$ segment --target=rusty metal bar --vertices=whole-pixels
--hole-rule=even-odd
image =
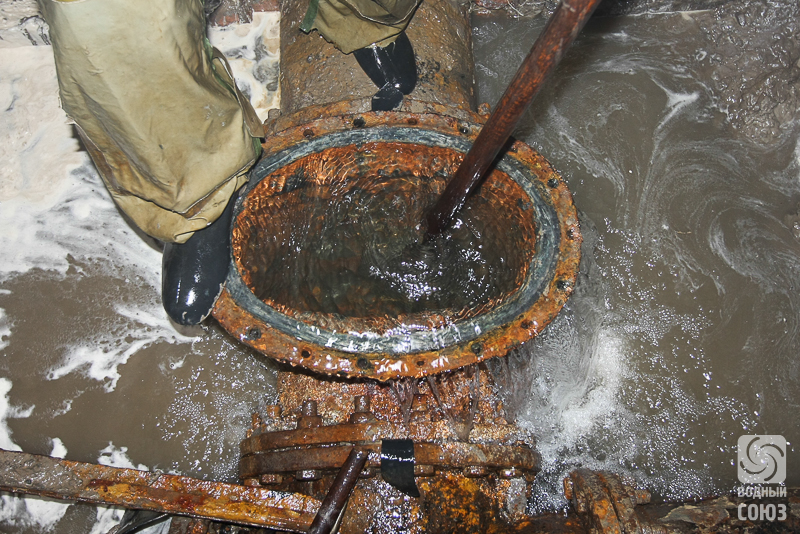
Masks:
[[[369,452],[361,448],[353,448],[344,464],[338,473],[328,493],[323,501],[309,530],[309,534],[330,534],[337,523],[362,470],[368,460]]]
[[[66,500],[162,512],[252,526],[306,533],[319,507],[319,501],[303,495],[178,476],[77,462],[19,452],[0,450],[0,491],[29,494]]]
[[[542,86],[601,0],[562,0],[520,67],[472,146],[439,200],[427,217],[427,235],[432,238],[448,228],[454,216],[463,206],[468,196],[477,185],[506,143],[520,119]]]

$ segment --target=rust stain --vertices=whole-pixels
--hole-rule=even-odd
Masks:
[[[186,477],[162,474],[76,462],[18,452],[0,450],[0,490],[51,497],[59,499],[133,508],[190,516],[239,524],[302,532],[307,530],[319,506],[319,501],[304,495],[273,491],[219,482],[203,481]]]
[[[467,343],[451,345],[443,349],[408,354],[360,353],[343,352],[300,340],[275,328],[261,320],[252,312],[239,306],[229,291],[224,290],[212,313],[223,327],[242,342],[270,357],[323,374],[370,378],[384,381],[399,377],[420,377],[454,369],[504,355],[541,332],[559,312],[574,289],[580,257],[581,232],[571,195],[563,181],[544,158],[527,145],[516,142],[508,153],[517,163],[529,169],[537,189],[558,215],[560,241],[558,262],[553,276],[534,305],[505,324],[481,335]],[[384,127],[416,128],[474,140],[479,130],[479,124],[435,114],[397,112],[393,113],[361,113],[321,118],[308,123],[291,126],[291,122],[306,116],[286,118],[282,124],[286,129],[267,138],[263,146],[266,154],[273,154],[327,134],[361,128]],[[293,314],[286,302],[280,310]],[[433,315],[427,318],[434,325],[440,320]],[[246,230],[235,228],[234,238]],[[234,244],[235,254],[241,254],[242,248]],[[470,115],[477,121],[481,120],[478,115]],[[339,106],[347,110],[345,102]],[[275,184],[277,188],[284,175]]]

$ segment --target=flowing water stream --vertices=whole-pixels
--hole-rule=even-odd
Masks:
[[[576,465],[627,473],[664,499],[683,499],[730,491],[738,483],[735,462],[740,434],[782,434],[789,442],[787,484],[800,484],[798,413],[800,402],[800,235],[796,221],[800,194],[800,147],[793,123],[764,146],[733,127],[724,112],[727,104],[714,89],[714,46],[702,29],[716,15],[704,12],[594,20],[587,27],[518,130],[518,137],[538,148],[566,178],[582,215],[583,263],[575,294],[563,312],[533,344],[493,368],[505,381],[506,396],[522,424],[533,429],[546,464],[534,505],[537,510],[562,506],[553,496],[563,475]],[[478,18],[474,34],[480,100],[495,102],[543,23],[539,20],[508,21],[501,18]]]
[[[726,62],[714,12],[624,17],[591,21],[531,111],[517,135],[539,149],[566,178],[581,214],[584,258],[574,297],[545,333],[520,351],[491,364],[510,409],[522,425],[534,431],[544,464],[530,509],[538,511],[562,508],[560,478],[573,467],[584,466],[630,474],[660,498],[682,499],[730,491],[736,484],[736,443],[742,434],[781,434],[789,441],[787,485],[800,485],[798,410],[800,403],[800,148],[793,122],[750,121],[725,73]],[[238,448],[252,411],[274,400],[275,369],[212,327],[176,332],[159,305],[160,256],[157,247],[130,229],[119,215],[57,108],[51,52],[44,41],[35,46],[2,26],[0,93],[4,158],[0,200],[0,446],[85,461],[159,469],[219,480],[234,480]],[[475,44],[480,100],[495,102],[543,25],[542,20],[475,17]],[[113,511],[3,495],[0,499],[0,532],[106,532],[120,515]],[[785,42],[786,64],[778,73],[793,72],[796,49]]]

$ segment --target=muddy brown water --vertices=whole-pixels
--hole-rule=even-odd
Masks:
[[[563,312],[531,346],[494,367],[506,380],[507,397],[520,422],[535,431],[546,465],[534,506],[541,510],[558,504],[551,498],[561,474],[574,465],[628,473],[664,499],[682,499],[728,491],[737,486],[737,439],[744,434],[782,434],[787,440],[787,484],[800,483],[798,408],[800,401],[800,293],[800,244],[796,221],[800,191],[800,149],[795,118],[781,122],[763,113],[729,118],[725,111],[742,109],[729,86],[740,81],[739,99],[769,103],[770,95],[746,80],[769,74],[768,62],[746,64],[742,57],[764,55],[763,28],[738,27],[740,71],[737,78],[719,53],[731,44],[723,38],[733,16],[705,12],[595,20],[588,26],[520,128],[517,136],[539,148],[566,178],[581,212],[584,259],[576,292]],[[540,23],[479,18],[474,33],[480,99],[494,102],[540,27]],[[761,23],[772,26],[770,45],[778,57],[783,43],[787,71],[796,69],[796,43],[785,37],[786,21],[774,18]]]
[[[800,149],[792,118],[762,122],[730,117],[730,83],[722,87],[724,61],[712,30],[723,20],[708,12],[596,20],[590,23],[532,109],[517,135],[539,149],[567,179],[581,213],[584,258],[577,290],[565,309],[540,338],[491,367],[519,424],[533,430],[545,464],[530,509],[537,511],[562,507],[560,480],[572,467],[583,466],[630,474],[659,498],[682,499],[726,492],[737,486],[736,443],[742,434],[780,434],[787,438],[787,484],[800,485],[797,412],[800,402],[800,225]],[[123,463],[219,480],[235,480],[236,454],[251,412],[274,399],[275,367],[235,343],[213,326],[179,333],[168,324],[158,304],[159,252],[122,223],[89,165],[68,168],[65,188],[52,187],[27,204],[6,194],[0,210],[20,210],[3,220],[6,249],[0,281],[0,340],[4,419],[3,446],[15,445],[30,453],[50,453],[62,444],[69,459]],[[475,18],[475,41],[480,100],[495,102],[543,24],[541,20],[515,20],[496,16]],[[0,504],[0,532],[101,532],[93,507],[46,508],[5,497]],[[786,40],[787,55],[796,53]]]

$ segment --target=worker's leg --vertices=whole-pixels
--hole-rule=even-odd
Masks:
[[[174,244],[203,240],[204,229],[223,213],[233,193],[246,181],[246,171],[256,159],[259,149],[260,125],[248,102],[237,92],[224,63],[206,41],[202,1],[196,0],[87,0],[75,1],[39,0],[50,29],[59,80],[62,105],[77,126],[92,157],[115,202],[144,232],[167,242],[172,257],[202,248]],[[189,289],[186,283],[198,278],[195,272],[165,272],[165,286]],[[210,303],[179,297],[193,314],[207,315]],[[199,277],[217,288],[201,287],[201,293],[219,293],[218,283],[204,276]],[[227,267],[228,256],[220,254],[211,273]],[[229,246],[226,235],[219,251],[223,252]],[[165,303],[175,301],[175,295],[164,295]],[[185,309],[176,318],[181,323]]]
[[[404,95],[408,95],[414,89],[417,79],[417,71],[413,48],[404,31],[408,24],[420,0],[310,0],[309,8],[300,26],[301,30],[308,32],[315,29],[344,53],[353,53],[359,64],[379,89],[372,101],[372,110],[377,111],[386,111],[397,108],[401,104]]]

